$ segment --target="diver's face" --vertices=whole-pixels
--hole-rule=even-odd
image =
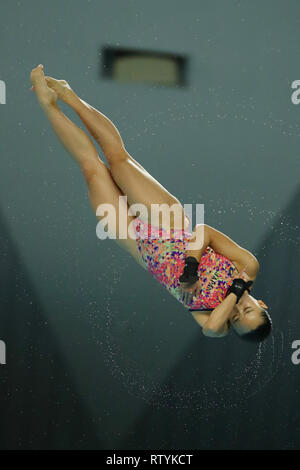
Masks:
[[[253,297],[246,291],[245,291],[243,295],[239,301],[234,307],[230,315],[229,319],[232,326],[238,334],[242,335],[248,333],[256,328],[264,322],[261,315],[262,308],[259,304],[257,300]]]

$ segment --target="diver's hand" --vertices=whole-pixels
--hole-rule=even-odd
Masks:
[[[184,283],[180,283],[181,296],[181,300],[182,300],[185,306],[191,303],[192,299],[197,296],[199,295],[201,289],[200,280],[199,280],[192,284]]]

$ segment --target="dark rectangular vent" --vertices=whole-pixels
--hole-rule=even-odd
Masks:
[[[124,82],[141,83],[172,86],[186,86],[186,79],[187,57],[176,55],[170,53],[166,53],[140,50],[120,48],[104,47],[102,50],[102,76],[114,80]]]

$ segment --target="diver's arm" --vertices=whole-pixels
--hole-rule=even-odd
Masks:
[[[193,231],[193,235],[187,248],[186,257],[190,256],[196,258],[199,263],[202,255],[208,246],[218,253],[226,257],[236,265],[239,271],[246,267],[246,271],[252,280],[254,280],[259,270],[259,263],[255,256],[249,251],[239,245],[226,235],[210,226],[206,224],[197,224]],[[202,245],[196,241],[202,239]]]
[[[246,271],[251,280],[255,280],[259,270],[259,263],[255,256],[251,252],[240,246],[230,238],[221,232],[208,225],[205,225],[205,229],[209,241],[208,243],[211,248],[218,253],[226,257],[234,263],[237,267],[240,272],[244,267]]]
[[[203,335],[211,337],[220,337],[225,336],[228,332],[228,324],[229,316],[233,308],[236,303],[237,297],[234,293],[230,293],[212,312],[203,326]]]
[[[259,262],[251,252],[240,246],[230,238],[221,232],[206,224],[197,224],[193,231],[193,235],[187,248],[186,255],[186,265],[189,257],[190,257],[190,265],[193,257],[194,259],[195,257],[193,265],[195,272],[193,276],[189,274],[190,268],[187,273],[187,278],[191,277],[191,282],[184,282],[179,278],[183,296],[184,302],[186,305],[188,303],[193,295],[198,295],[200,287],[198,281],[196,283],[194,278],[197,271],[197,262],[199,263],[202,255],[209,245],[213,250],[229,259],[236,267],[240,273],[245,273],[249,280],[255,281],[259,270]],[[202,239],[202,244],[197,241]],[[253,287],[252,285],[249,290]]]

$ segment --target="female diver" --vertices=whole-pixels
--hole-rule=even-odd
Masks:
[[[231,327],[242,339],[252,341],[262,341],[270,334],[272,323],[265,304],[261,300],[257,300],[249,294],[259,270],[259,264],[255,256],[219,231],[205,224],[196,224],[192,234],[186,230],[186,216],[179,200],[171,194],[140,165],[126,150],[120,134],[112,122],[100,112],[78,97],[66,81],[45,77],[42,64],[31,71],[32,90],[35,90],[39,102],[60,141],[78,164],[86,181],[91,204],[100,221],[105,217],[96,210],[100,205],[109,204],[116,210],[115,232],[117,242],[133,256],[135,260],[165,287],[184,307],[189,309],[202,328],[204,335],[215,338],[227,335]],[[168,224],[160,218],[157,225],[152,224],[152,220],[140,212],[138,217],[132,213],[131,207],[136,204],[140,204],[153,214],[153,207],[164,205],[169,208],[175,205],[181,212],[180,222],[173,216]],[[87,134],[73,123],[57,106],[58,98],[68,104],[78,115],[92,136],[101,147],[110,168],[100,159],[96,148]],[[135,237],[118,238],[123,224],[129,229],[133,227]],[[123,201],[126,194],[126,211],[120,211],[120,196]],[[202,245],[195,243],[200,237]]]

